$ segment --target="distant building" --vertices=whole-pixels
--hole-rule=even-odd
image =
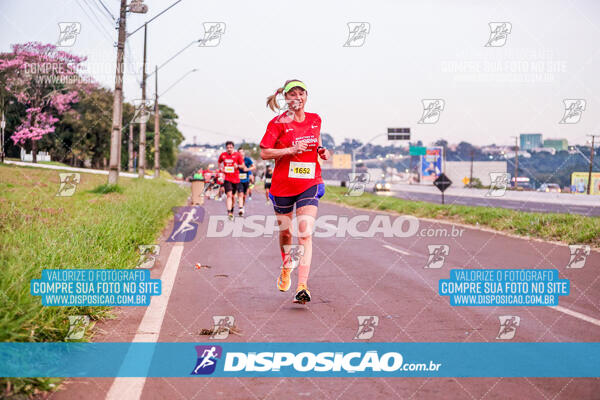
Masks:
[[[531,150],[538,147],[543,147],[542,134],[538,133],[531,134],[520,134],[520,150]]]
[[[330,159],[326,161],[321,161],[322,169],[352,169],[352,158],[351,154],[343,153],[334,153]]]
[[[549,148],[553,148],[557,151],[569,150],[568,149],[568,143],[567,139],[545,139],[543,143],[543,146]]]
[[[552,147],[537,147],[530,150],[533,152],[545,152],[555,155],[556,151],[556,149]]]

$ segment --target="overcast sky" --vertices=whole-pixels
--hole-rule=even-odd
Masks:
[[[542,133],[545,138],[567,138],[570,143],[585,143],[587,133],[599,134],[600,80],[600,1],[417,1],[409,2],[389,1],[208,1],[184,0],[148,25],[148,68],[149,72],[194,40],[204,37],[204,22],[225,22],[225,32],[217,47],[191,47],[159,71],[159,94],[193,68],[198,68],[165,94],[160,101],[174,108],[179,116],[179,126],[188,141],[219,143],[229,139],[259,141],[273,113],[265,107],[265,98],[287,79],[298,78],[306,83],[309,91],[307,111],[319,113],[323,121],[322,131],[330,133],[339,144],[346,136],[364,141],[385,132],[387,127],[411,127],[413,139],[429,143],[441,137],[453,144],[465,140],[477,144],[513,144],[512,136],[521,133]],[[108,87],[114,87],[117,30],[99,0],[0,0],[0,51],[8,51],[11,44],[32,41],[56,43],[59,36],[59,22],[79,22],[82,29],[73,46],[64,49],[88,57],[88,67],[97,81]],[[126,53],[125,98],[129,101],[141,98],[139,86],[143,48],[143,29],[129,38]],[[130,32],[175,1],[145,0],[150,10],[146,15],[128,14],[126,29]],[[578,123],[558,124],[564,113],[563,99],[584,99],[587,105]],[[349,37],[349,22],[364,22],[369,29],[362,46],[344,46]],[[442,99],[444,107],[436,124],[432,118],[421,123],[424,99]],[[503,46],[500,39],[487,46],[492,22],[509,22],[511,29]],[[101,0],[115,18],[119,15],[119,0]],[[148,96],[154,95],[154,79],[148,82]],[[384,144],[384,137],[374,142]]]

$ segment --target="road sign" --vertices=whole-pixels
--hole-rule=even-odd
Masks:
[[[441,192],[443,192],[450,186],[451,186],[452,182],[444,173],[441,173],[433,183]]]
[[[443,173],[441,173],[433,183],[441,192],[442,198],[442,204],[445,204],[444,193],[444,192],[452,183],[452,181]]]
[[[388,136],[388,140],[410,140],[410,128],[388,128],[387,130]]]
[[[409,149],[409,155],[414,156],[422,156],[426,155],[426,151],[427,149],[426,147],[418,146],[411,146]]]

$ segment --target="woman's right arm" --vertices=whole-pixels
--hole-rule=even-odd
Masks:
[[[289,155],[294,155],[307,149],[307,142],[297,142],[291,147],[281,149],[267,148],[261,148],[260,156],[263,160],[274,159],[278,159],[284,156]]]
[[[278,159],[286,155],[290,155],[293,148],[276,149],[272,149],[262,148],[261,149],[260,155],[263,160],[276,159]]]

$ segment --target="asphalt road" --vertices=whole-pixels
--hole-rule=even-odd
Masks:
[[[378,315],[379,323],[370,342],[498,342],[499,316],[514,315],[522,318],[514,338],[506,342],[591,342],[600,339],[600,254],[592,250],[583,269],[565,269],[571,255],[567,246],[517,238],[449,224],[420,221],[420,229],[433,228],[451,233],[463,228],[462,235],[453,237],[418,235],[406,238],[385,238],[380,234],[372,238],[335,237],[314,239],[313,263],[308,283],[314,300],[306,305],[292,304],[292,298],[297,278],[294,272],[292,290],[286,293],[279,292],[274,285],[281,266],[277,237],[217,238],[206,237],[208,217],[225,213],[224,202],[209,201],[205,204],[206,216],[194,241],[182,243],[164,242],[172,227],[162,232],[160,257],[152,270],[152,278],[162,278],[165,289],[160,301],[153,297],[151,309],[140,307],[118,308],[118,319],[98,323],[95,341],[206,342],[210,340],[201,330],[212,327],[213,316],[233,316],[239,334],[231,334],[220,342],[353,342],[358,328],[357,316]],[[69,378],[62,391],[52,395],[51,399],[103,399],[108,398],[141,399],[354,399],[377,398],[422,399],[597,399],[600,391],[600,378],[214,378]],[[571,295],[561,298],[559,310],[547,307],[452,307],[447,297],[438,296],[438,280],[448,277],[450,268],[491,268],[495,267],[558,268],[561,278],[571,280]],[[429,257],[428,245],[447,244],[450,251],[441,269],[424,269]],[[372,218],[375,213],[322,203],[318,215],[353,216],[363,214]],[[264,203],[264,197],[258,193],[247,205],[248,215],[272,215],[272,209]],[[211,268],[195,269],[196,262]]]
[[[482,197],[468,197],[445,194],[445,204],[456,204],[474,206],[495,207],[512,209],[520,211],[551,213],[559,213],[578,214],[590,216],[600,216],[600,201],[595,205],[566,204],[534,201],[531,200],[525,201],[500,198]],[[398,190],[394,190],[389,193],[395,197],[441,204],[441,193],[431,193],[413,192]],[[388,195],[384,193],[381,195]]]

